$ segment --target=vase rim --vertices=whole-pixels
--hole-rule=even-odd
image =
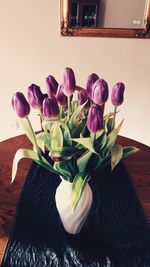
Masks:
[[[64,177],[60,175],[61,180],[66,182],[67,183],[72,184],[74,183],[67,180],[64,178],[62,178]]]

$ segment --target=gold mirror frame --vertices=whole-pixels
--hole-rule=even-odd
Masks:
[[[146,10],[145,23],[143,28],[137,29],[132,29],[112,28],[76,28],[70,27],[69,16],[69,3],[68,5],[69,0],[60,0],[61,8],[61,35],[64,36],[75,36],[104,37],[118,37],[137,38],[150,38],[150,0],[148,0]]]

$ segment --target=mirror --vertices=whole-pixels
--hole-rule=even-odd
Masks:
[[[114,0],[61,0],[61,35],[66,36],[83,36],[120,37],[143,38],[150,38],[150,0]]]

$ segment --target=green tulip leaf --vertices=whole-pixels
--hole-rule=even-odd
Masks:
[[[12,167],[12,178],[11,182],[13,182],[16,176],[17,171],[18,167],[18,164],[21,159],[26,158],[33,159],[31,160],[38,161],[39,159],[39,158],[38,154],[34,151],[27,149],[21,149],[17,150],[17,151],[14,157]]]
[[[73,162],[70,160],[60,160],[62,161],[55,162],[53,166],[54,170],[58,172],[59,174],[60,175],[66,180],[70,182],[74,181],[73,180]]]
[[[110,153],[111,149],[115,143],[117,136],[120,130],[124,120],[122,120],[118,127],[111,132],[107,137],[107,140],[105,145],[103,149],[104,156],[106,156]]]
[[[83,173],[79,173],[75,176],[72,187],[71,200],[71,204],[72,212],[74,212],[82,195],[84,189],[87,181],[88,175],[85,175],[84,171]]]
[[[84,137],[86,138],[74,138],[72,139],[73,141],[78,143],[82,145],[84,147],[90,150],[91,152],[96,153],[96,152],[93,145],[93,139],[89,137]]]
[[[60,124],[59,122],[55,122],[52,129],[51,130],[50,136],[51,144],[51,148],[52,150],[56,148],[62,148],[63,146],[63,136],[62,132],[60,128]]]
[[[74,113],[77,109],[79,105],[77,100],[76,100],[72,102],[72,112]]]
[[[77,159],[77,163],[78,169],[80,173],[85,171],[87,165],[89,160],[93,153],[94,152],[89,151],[87,152],[86,152],[81,156]]]
[[[103,120],[104,122],[109,118],[113,117],[115,113],[116,114],[120,112],[121,111],[116,111],[118,112],[110,112],[106,115],[105,115]]]
[[[89,160],[87,164],[86,168],[89,173],[91,173],[95,170],[102,165],[105,160],[105,158],[101,158],[103,157],[99,154],[92,154],[92,155]]]
[[[27,149],[18,149],[16,153],[13,160],[12,169],[12,178],[11,182],[13,182],[16,176],[17,170],[18,168],[18,164],[21,159],[26,158],[30,159],[34,161],[43,167],[50,171],[54,173],[57,173],[58,175],[58,172],[54,170],[52,165],[41,155],[39,156],[36,151],[31,150]]]
[[[36,133],[36,138],[38,145],[45,154],[45,148],[46,146],[49,150],[50,149],[49,140],[48,142],[47,136],[45,132],[41,132],[37,134]]]
[[[98,153],[102,154],[102,150],[105,145],[107,140],[107,136],[105,131],[103,130],[100,131],[100,133],[102,133],[97,136],[96,134],[96,140],[94,140],[94,147],[97,153]]]
[[[48,131],[50,132],[55,122],[61,122],[57,119],[55,120],[43,120],[42,125],[43,128],[45,132]]]
[[[107,133],[108,135],[113,129],[113,118],[108,118],[106,121],[106,125],[105,125]]]
[[[123,154],[123,149],[121,145],[116,144],[115,143],[111,149],[111,169],[113,170],[114,168],[119,162],[122,158]]]
[[[125,158],[139,151],[139,148],[138,148],[131,146],[129,147],[124,147],[123,150],[123,158]]]
[[[72,129],[79,124],[79,122],[78,117],[81,112],[84,108],[87,102],[86,100],[86,102],[77,108],[74,112],[70,118],[69,123],[69,128]]]
[[[99,168],[102,169],[111,164],[111,159],[110,155],[106,156],[105,158],[101,159],[100,157],[99,161],[100,159],[100,163],[97,163],[97,167],[95,164],[95,169]],[[96,165],[96,162],[95,163]]]
[[[30,140],[34,147],[35,147],[37,146],[35,136],[35,134],[33,130],[30,122],[28,118],[19,118],[19,122],[28,138]]]
[[[69,158],[67,157],[72,157],[80,151],[76,148],[70,147],[64,147],[62,148],[55,148],[55,149],[50,151],[50,156],[57,157],[65,157]]]
[[[42,156],[39,157],[41,158],[37,161],[38,160],[34,160],[40,165],[53,173],[58,174],[58,172],[54,170],[53,166],[52,166],[48,160],[47,160]]]
[[[96,139],[98,140],[105,132],[105,130],[103,129],[99,130],[101,131],[96,132]]]
[[[72,146],[72,141],[70,133],[68,126],[64,123],[61,123],[61,128],[63,136],[63,145],[66,146]]]
[[[80,134],[83,134],[83,132],[86,126],[87,118],[85,118],[81,120],[78,126],[73,129],[71,134],[73,138],[76,138],[80,136]]]

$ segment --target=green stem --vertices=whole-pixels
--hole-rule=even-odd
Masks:
[[[64,117],[63,116],[63,106],[60,105],[60,118]]]
[[[91,133],[91,137],[93,141],[93,145],[96,139],[96,133]]]
[[[96,138],[96,133],[94,133],[93,138],[93,144],[95,142]]]
[[[41,130],[42,132],[44,130],[42,124],[44,118],[43,117],[42,111],[43,110],[39,109],[40,122]]]
[[[117,106],[115,106],[114,110],[114,114],[112,122],[112,129],[116,128],[115,127],[115,122],[117,110]]]
[[[67,121],[69,121],[71,113],[71,97],[68,97],[68,108]]]
[[[104,115],[105,104],[103,104],[101,105],[103,112]]]
[[[26,117],[27,122],[31,131],[33,139],[33,143],[35,147],[39,157],[40,160],[41,158],[41,151],[38,145],[35,134],[30,121],[28,117]]]

